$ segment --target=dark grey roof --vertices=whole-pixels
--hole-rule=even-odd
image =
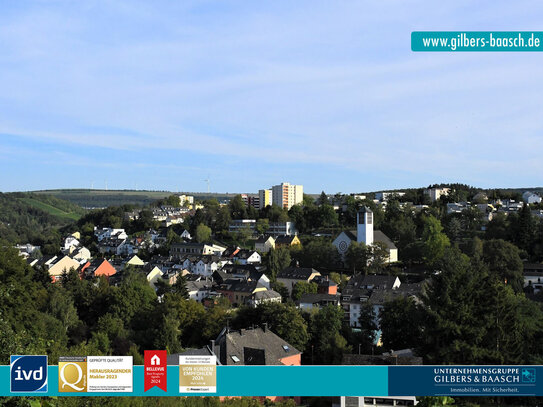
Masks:
[[[379,242],[384,243],[389,250],[393,250],[397,248],[390,238],[387,237],[384,233],[379,230],[375,230],[374,233],[374,242]]]
[[[200,261],[201,261],[205,264],[209,264],[214,262],[217,263],[220,261],[220,257],[212,255],[208,255],[204,256],[199,256],[197,263]]]
[[[260,291],[253,294],[254,301],[255,300],[263,300],[268,299],[281,298],[281,295],[277,292],[273,290],[267,290],[265,291]]]
[[[216,283],[220,284],[227,280],[229,278],[230,278],[229,274],[222,270],[217,270],[212,273],[212,278]]]
[[[197,274],[193,274],[191,273],[184,276],[184,277],[187,282],[194,282],[201,281],[203,278],[205,281],[205,277],[202,277],[204,276]]]
[[[397,249],[397,248],[390,238],[387,237],[384,233],[379,230],[374,230],[373,235],[374,233],[374,242],[379,242],[384,243],[386,247],[390,250]],[[357,230],[346,230],[344,232],[348,238],[349,238],[353,241],[357,241]]]
[[[290,267],[286,268],[278,273],[277,278],[289,279],[302,280],[306,280],[314,273],[318,273],[318,271],[312,268],[294,267]]]
[[[366,275],[360,274],[354,276],[348,281],[347,288],[367,288],[369,287],[386,289],[387,288],[392,288],[393,285],[397,277],[396,276],[384,275],[372,274]]]
[[[266,236],[262,235],[260,236],[259,236],[255,243],[258,244],[262,244],[264,243],[272,237],[270,236]]]
[[[224,329],[215,342],[220,346],[220,360],[223,365],[282,365],[280,359],[302,353],[268,329],[256,328],[237,331],[231,331],[227,333]],[[234,361],[233,356],[239,360],[239,362]]]
[[[280,235],[275,238],[275,243],[280,245],[281,244],[291,244],[293,240],[296,236],[292,236]]]
[[[317,304],[338,303],[340,299],[339,295],[311,293],[307,293],[302,295],[298,303]]]
[[[365,206],[364,206],[359,209],[358,213],[373,213],[371,209],[369,207]]]
[[[85,270],[85,272],[93,272],[103,264],[103,263],[108,260],[101,258],[96,258],[90,262],[90,264]]]
[[[205,243],[194,243],[188,242],[190,243],[185,242],[183,243],[175,243],[171,245],[172,248],[176,247],[193,248],[198,248],[203,249],[205,245]]]
[[[189,292],[194,291],[204,290],[207,289],[211,289],[211,282],[207,281],[203,280],[205,281],[199,280],[201,281],[187,281],[186,286],[186,287]]]
[[[249,293],[253,292],[256,288],[265,288],[264,286],[256,281],[250,281],[243,279],[228,279],[222,283],[218,288],[218,290],[229,291],[243,293]]]
[[[241,249],[239,252],[234,255],[234,258],[241,259],[246,259],[248,258],[255,253],[257,253],[255,250]]]
[[[316,276],[312,281],[318,284],[319,286],[324,287],[330,287],[337,286],[337,283],[336,283],[327,276],[325,277],[321,275],[322,276]]]
[[[226,273],[232,274],[245,273],[259,272],[256,266],[252,264],[243,264],[245,265],[237,264],[227,264],[222,267],[222,271]]]

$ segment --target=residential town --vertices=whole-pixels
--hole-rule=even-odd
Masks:
[[[48,305],[34,311],[55,319],[63,331],[54,340],[57,345],[38,345],[54,359],[64,349],[88,349],[99,354],[133,354],[137,361],[145,348],[167,348],[172,365],[178,355],[216,355],[218,365],[243,365],[495,363],[529,362],[543,353],[539,342],[509,339],[509,324],[526,325],[525,333],[534,339],[543,333],[533,321],[543,321],[543,227],[541,197],[533,192],[483,191],[459,184],[407,190],[360,194],[304,195],[302,186],[283,183],[255,194],[240,194],[226,202],[173,194],[146,207],[117,206],[83,212],[79,219],[60,228],[56,247],[49,237],[4,244],[0,269],[4,270],[3,285],[10,274],[33,286],[34,295],[45,289]],[[495,307],[484,305],[489,294],[504,310],[530,309],[529,314],[521,312],[514,321],[501,320],[498,333],[490,321],[486,328],[471,318],[481,313],[495,312]],[[461,332],[480,328],[483,342],[473,345],[471,334]],[[468,300],[468,315],[454,315],[458,302]],[[456,337],[457,345],[440,343],[444,334]],[[15,314],[2,335],[10,335],[9,324],[24,324]],[[11,250],[21,264],[12,267]],[[415,398],[393,402],[415,404]],[[495,347],[496,340],[504,344],[498,351]],[[456,345],[466,349],[457,354]],[[276,403],[287,399],[275,396]]]

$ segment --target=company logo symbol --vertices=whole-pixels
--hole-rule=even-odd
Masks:
[[[59,357],[58,370],[59,369],[59,385],[58,392],[87,392],[87,357]]]
[[[167,392],[167,351],[163,350],[146,350],[144,353],[144,370],[145,374],[144,381],[144,391],[147,391],[155,386]]]
[[[47,361],[47,356],[25,355],[12,355],[10,358],[10,392],[39,392],[43,393],[47,392],[47,372],[48,368]]]
[[[534,368],[523,368],[521,372],[522,378],[522,382],[525,383],[535,383],[536,381],[536,372]]]

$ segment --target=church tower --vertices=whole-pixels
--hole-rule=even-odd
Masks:
[[[368,207],[364,207],[359,210],[357,217],[357,242],[363,242],[367,245],[371,245],[374,241],[373,224],[373,213]]]

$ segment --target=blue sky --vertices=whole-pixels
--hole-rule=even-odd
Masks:
[[[213,192],[251,192],[285,181],[303,184],[307,192],[354,192],[422,186],[442,182],[461,182],[482,187],[541,186],[543,108],[542,53],[411,53],[410,32],[417,30],[540,30],[543,5],[540,1],[225,1],[22,1],[0,2],[0,191],[58,188],[120,188],[202,191],[207,188],[204,180],[209,176]]]

